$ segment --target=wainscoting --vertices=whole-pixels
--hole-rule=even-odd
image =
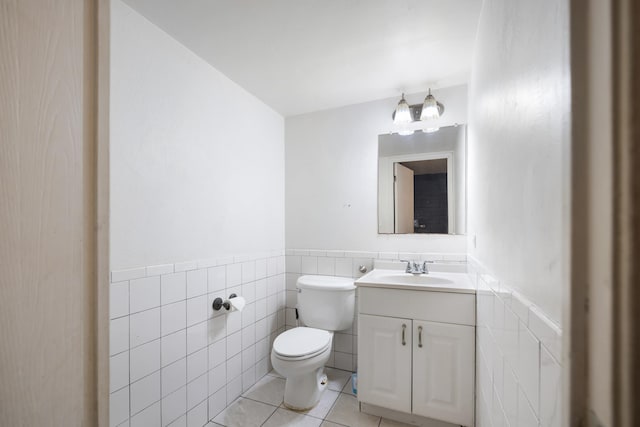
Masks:
[[[110,426],[172,425],[203,426],[271,370],[269,355],[273,339],[285,329],[285,263],[284,250],[266,254],[236,256],[189,262],[141,267],[111,272],[110,307]],[[232,292],[243,296],[248,302],[242,312],[213,311],[211,306],[215,297],[227,298]]]
[[[426,260],[451,263],[466,263],[466,254],[416,253],[348,251],[332,250],[286,249],[286,328],[296,327],[295,308],[297,301],[296,282],[298,277],[307,274],[347,277],[357,279],[365,274],[359,271],[361,265],[366,267],[367,271],[372,271],[375,260]],[[355,318],[353,326],[347,330],[335,333],[331,356],[327,366],[349,371],[357,371],[357,326]]]
[[[470,257],[468,267],[469,274],[477,287],[476,392],[476,423],[477,427],[494,426],[527,426],[560,427],[562,394],[561,377],[561,359],[562,331],[537,307],[486,271],[476,260]]]

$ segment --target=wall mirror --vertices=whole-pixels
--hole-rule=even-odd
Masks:
[[[378,136],[378,232],[382,234],[466,234],[466,125],[443,127],[435,132],[417,131],[410,135],[386,134]]]

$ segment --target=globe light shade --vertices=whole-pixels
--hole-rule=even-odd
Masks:
[[[393,123],[396,125],[401,125],[408,124],[412,122],[411,112],[409,104],[406,101],[403,93],[401,100],[400,100],[396,109]]]
[[[440,113],[438,107],[436,99],[431,95],[430,91],[424,101],[420,118],[421,121],[438,119],[440,117]]]

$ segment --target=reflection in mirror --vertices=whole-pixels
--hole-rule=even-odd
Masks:
[[[379,136],[378,200],[379,233],[398,234],[423,233],[444,234],[464,234],[466,230],[466,125],[443,127],[437,132],[427,133],[418,131],[410,135],[385,134]]]

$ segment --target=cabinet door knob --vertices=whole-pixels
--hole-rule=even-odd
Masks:
[[[418,326],[418,347],[421,348],[423,347],[422,340],[422,326]]]
[[[406,344],[405,333],[406,335],[406,324],[402,324],[402,345],[405,346]]]

